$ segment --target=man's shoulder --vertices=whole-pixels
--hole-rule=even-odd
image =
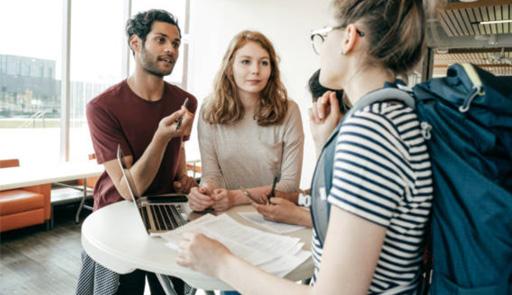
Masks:
[[[185,90],[175,85],[165,82],[166,85],[170,91],[171,95],[179,94],[181,96],[187,97],[192,100],[197,101],[196,97],[192,94]]]
[[[168,91],[170,98],[175,99],[179,99],[181,105],[185,99],[188,98],[189,100],[188,104],[189,104],[192,109],[190,111],[194,112],[197,110],[198,102],[197,98],[192,94],[185,90],[175,85],[173,85],[165,81],[166,87],[170,90]]]
[[[126,80],[124,80],[108,88],[104,91],[92,99],[88,104],[89,105],[101,105],[108,104],[114,100],[114,98],[119,97],[120,94],[124,87],[126,87]]]

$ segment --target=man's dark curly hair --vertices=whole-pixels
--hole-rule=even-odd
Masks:
[[[320,70],[318,70],[313,73],[308,82],[309,90],[312,96],[313,102],[315,102],[327,91],[334,91],[340,107],[340,111],[345,114],[349,110],[350,106],[344,97],[344,93],[343,90],[339,90],[331,89],[327,88],[320,84],[319,78],[320,74]]]
[[[178,21],[174,15],[164,10],[152,9],[147,11],[138,13],[127,21],[126,28],[126,32],[128,36],[128,42],[132,35],[137,35],[144,43],[146,40],[146,38],[152,28],[153,23],[156,21],[164,22],[176,26],[181,38],[181,31],[179,26]]]

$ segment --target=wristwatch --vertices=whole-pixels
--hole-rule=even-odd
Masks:
[[[298,205],[309,208],[311,205],[311,196],[303,193],[304,192],[300,192],[299,194],[298,201]]]

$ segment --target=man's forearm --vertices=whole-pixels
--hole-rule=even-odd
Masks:
[[[186,155],[185,150],[183,142],[180,147],[179,157],[178,162],[177,175],[179,179],[182,176],[187,175],[186,159]]]
[[[133,176],[137,191],[141,195],[143,194],[153,181],[161,165],[162,160],[168,143],[168,141],[159,137],[155,135],[143,154],[133,165],[130,169],[130,171]]]

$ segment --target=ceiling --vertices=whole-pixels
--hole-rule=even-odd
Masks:
[[[434,63],[433,76],[444,75],[448,66],[457,62],[472,62],[497,75],[512,75],[512,23],[480,24],[481,21],[512,20],[512,0],[481,0],[474,2],[463,2],[451,0],[436,18],[429,19],[429,29],[427,33],[429,47],[434,48]]]
[[[512,1],[478,1],[470,3],[454,2],[448,4],[446,8],[440,14],[440,21],[443,28],[449,36],[471,36],[480,35],[503,34],[508,34],[512,33],[512,23],[490,24],[478,24],[482,21],[507,20],[512,19]]]

